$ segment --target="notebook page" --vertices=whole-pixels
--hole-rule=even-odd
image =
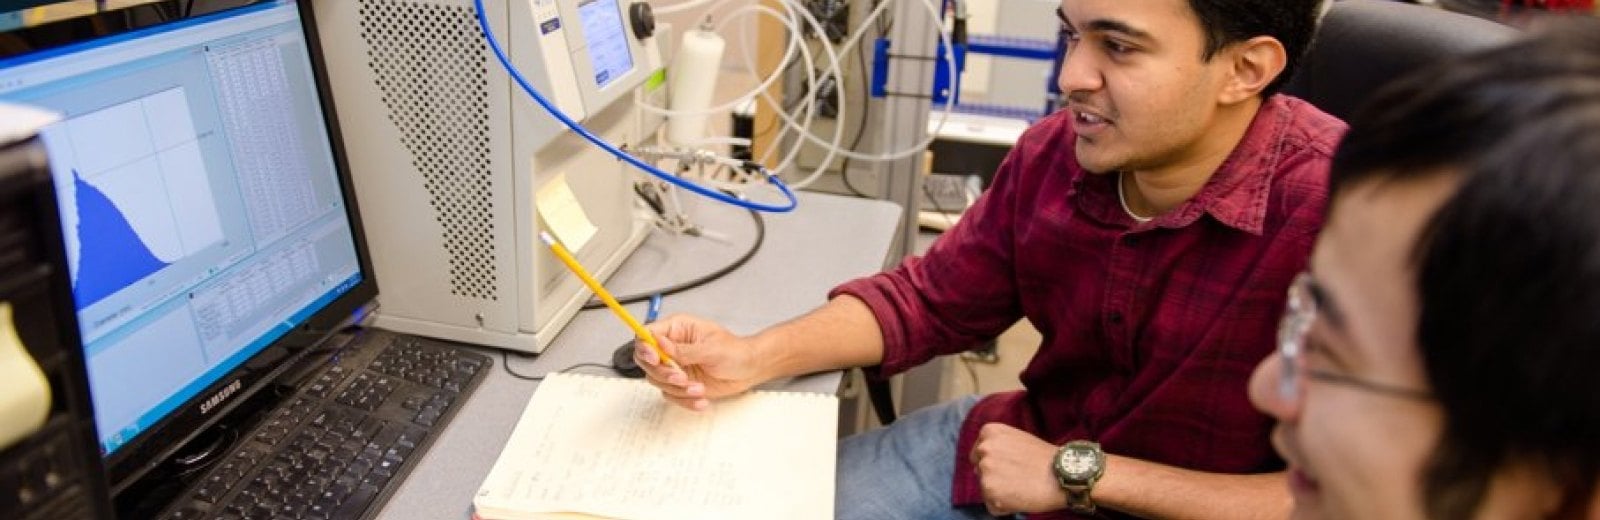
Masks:
[[[664,401],[656,389],[643,381],[556,373],[540,385],[474,501],[480,515],[486,518],[539,518],[538,513],[575,512],[620,519],[787,518],[808,519],[832,517],[837,401],[833,396],[761,391],[715,403],[711,412],[695,413]]]

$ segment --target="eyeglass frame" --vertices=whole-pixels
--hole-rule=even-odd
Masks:
[[[1435,400],[1431,392],[1370,381],[1353,376],[1309,367],[1304,357],[1307,350],[1307,337],[1319,313],[1312,289],[1316,282],[1309,272],[1300,272],[1292,281],[1289,288],[1284,312],[1279,324],[1277,352],[1281,362],[1279,385],[1280,396],[1286,400],[1298,400],[1303,386],[1302,377],[1332,384],[1336,384],[1381,395],[1417,401],[1430,401]]]

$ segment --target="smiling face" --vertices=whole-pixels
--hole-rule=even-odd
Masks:
[[[1064,31],[1071,35],[1057,84],[1067,96],[1077,136],[1075,146],[1078,162],[1090,172],[1157,170],[1200,160],[1220,147],[1225,154],[1235,143],[1212,143],[1207,140],[1217,132],[1210,132],[1218,117],[1219,102],[1238,102],[1228,90],[1236,46],[1227,47],[1205,61],[1205,38],[1199,19],[1186,0],[1062,0],[1059,13]]]
[[[1283,393],[1283,357],[1276,353],[1261,364],[1251,381],[1251,398],[1258,408],[1279,420],[1272,442],[1289,463],[1291,490],[1295,499],[1295,518],[1422,518],[1423,510],[1420,485],[1424,466],[1442,431],[1441,409],[1429,399],[1403,395],[1429,391],[1416,339],[1419,307],[1411,252],[1425,223],[1453,191],[1454,175],[1431,175],[1419,179],[1354,185],[1337,196],[1312,258],[1307,294],[1318,308],[1303,343],[1296,387],[1289,396]]]

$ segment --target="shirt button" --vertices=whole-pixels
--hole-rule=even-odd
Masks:
[[[1132,246],[1137,244],[1139,240],[1138,236],[1132,235],[1125,235],[1123,239],[1126,245]]]
[[[1108,315],[1109,320],[1112,324],[1116,324],[1120,325],[1122,323],[1123,317],[1120,312],[1113,312]]]

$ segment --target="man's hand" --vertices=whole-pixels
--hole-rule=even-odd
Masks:
[[[1066,508],[1066,495],[1058,483],[1051,466],[1058,447],[1026,432],[1002,423],[989,423],[982,426],[969,457],[978,474],[986,508],[995,516],[1019,513],[1042,513]]]
[[[646,373],[649,382],[660,389],[666,399],[692,410],[704,410],[710,408],[710,400],[739,394],[762,382],[760,364],[763,360],[756,355],[751,340],[735,335],[716,323],[689,315],[674,315],[646,326],[661,346],[682,370],[663,364],[654,350],[641,341],[635,340],[634,358]]]

